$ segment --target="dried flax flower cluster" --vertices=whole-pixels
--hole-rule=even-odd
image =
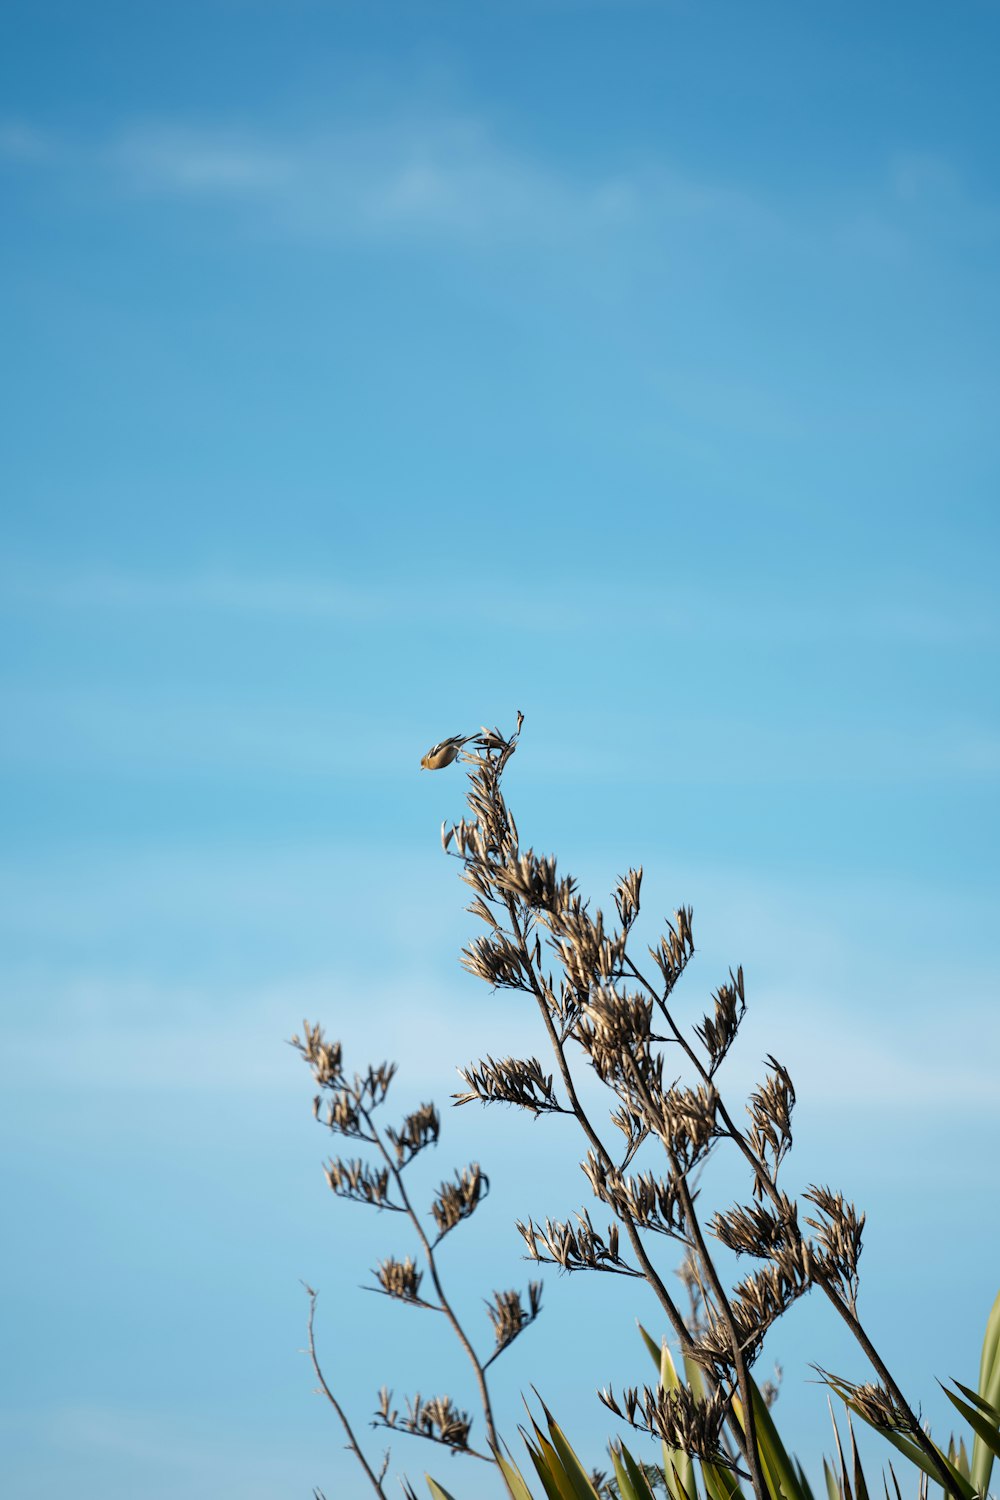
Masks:
[[[446,1394],[425,1399],[418,1393],[406,1399],[404,1412],[394,1407],[390,1388],[381,1388],[371,1425],[422,1437],[452,1451],[492,1462],[498,1445],[486,1373],[490,1366],[538,1316],[541,1306],[541,1283],[529,1283],[526,1304],[517,1290],[494,1290],[486,1308],[493,1335],[493,1349],[486,1357],[477,1353],[445,1291],[437,1259],[438,1246],[451,1231],[474,1214],[489,1192],[489,1181],[477,1162],[460,1168],[432,1194],[427,1224],[415,1208],[403,1174],[426,1147],[438,1145],[441,1121],[435,1105],[426,1102],[407,1115],[399,1126],[380,1126],[374,1117],[386,1099],[397,1068],[387,1062],[350,1077],[344,1070],[341,1043],[327,1040],[320,1026],[304,1022],[303,1037],[293,1036],[290,1041],[308,1065],[318,1091],[313,1100],[313,1116],[333,1134],[347,1138],[375,1157],[333,1157],[324,1167],[327,1183],[337,1197],[406,1216],[419,1246],[422,1264],[408,1254],[403,1259],[390,1255],[379,1262],[372,1272],[373,1284],[366,1288],[402,1304],[442,1314],[470,1362],[485,1423],[488,1454],[470,1445],[471,1418]],[[317,1293],[309,1287],[308,1349],[319,1386],[337,1413],[351,1448],[377,1495],[384,1497],[390,1455],[386,1450],[378,1471],[369,1463],[340,1402],[323,1375],[316,1348],[314,1328]],[[424,1294],[425,1279],[433,1290]]]
[[[707,1012],[690,1026],[679,1020],[672,995],[695,952],[692,910],[680,907],[648,953],[653,967],[647,974],[635,957],[634,930],[640,911],[642,868],[627,871],[613,892],[617,921],[591,910],[571,876],[559,874],[556,859],[523,848],[501,782],[520,737],[521,714],[509,739],[496,729],[443,741],[422,758],[425,769],[441,769],[458,761],[468,771],[467,816],[442,828],[442,844],[473,893],[468,909],[486,929],[463,950],[462,965],[492,988],[520,993],[537,1011],[550,1060],[490,1056],[459,1070],[464,1086],[453,1103],[509,1104],[537,1115],[572,1115],[587,1144],[581,1171],[609,1220],[602,1230],[583,1207],[570,1218],[516,1224],[531,1259],[569,1271],[590,1270],[644,1280],[657,1300],[683,1355],[704,1371],[704,1394],[684,1385],[599,1393],[607,1408],[639,1430],[751,1481],[756,1500],[770,1500],[760,1461],[750,1374],[769,1328],[803,1295],[817,1287],[849,1327],[879,1378],[875,1385],[837,1384],[888,1426],[908,1432],[946,1482],[938,1454],[859,1320],[857,1298],[864,1215],[830,1188],[813,1185],[801,1195],[813,1212],[803,1216],[778,1179],[792,1142],[793,1083],[783,1063],[769,1055],[764,1077],[746,1103],[747,1124],[740,1125],[717,1086],[717,1076],[738,1035],[747,1008],[741,967],[717,987]],[[532,1282],[526,1308],[517,1293],[493,1293],[494,1354],[483,1361],[475,1354],[442,1288],[434,1253],[442,1237],[476,1209],[489,1184],[475,1163],[441,1185],[431,1207],[437,1236],[430,1239],[404,1191],[402,1169],[439,1134],[438,1112],[426,1104],[394,1131],[379,1132],[371,1116],[384,1099],[394,1070],[387,1065],[349,1080],[343,1072],[340,1047],[309,1026],[298,1046],[320,1089],[314,1112],[332,1131],[373,1147],[379,1162],[332,1161],[326,1175],[335,1194],[410,1216],[435,1297],[424,1301],[422,1272],[410,1258],[380,1263],[374,1291],[442,1313],[470,1359],[493,1457],[499,1453],[485,1376],[488,1365],[538,1315],[540,1286]],[[469,1420],[446,1396],[430,1402],[414,1397],[401,1417],[383,1390],[376,1424],[419,1434],[470,1455]],[[740,1152],[749,1172],[749,1199],[702,1218],[695,1205],[697,1174],[721,1142]],[[577,1086],[581,1064],[609,1090],[608,1132],[591,1118]],[[676,1242],[690,1305],[683,1313],[669,1287],[654,1236]],[[735,1287],[726,1288],[708,1239],[758,1263]],[[380,1495],[388,1459],[378,1476],[369,1468],[317,1365],[312,1337],[313,1293],[309,1346],[321,1387],[336,1407],[354,1450]]]

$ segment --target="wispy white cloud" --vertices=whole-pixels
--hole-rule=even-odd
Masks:
[[[958,162],[946,152],[938,150],[911,150],[897,153],[889,163],[889,181],[894,198],[912,222],[912,216],[920,216],[934,225],[944,236],[980,244],[992,243],[1000,233],[1000,208],[984,185],[975,185]]]
[[[183,686],[129,670],[98,683],[81,680],[10,684],[6,693],[7,731],[0,746],[0,761],[10,765],[141,768],[146,774],[167,768],[278,770],[313,775],[394,774],[400,757],[387,706],[361,724],[358,707],[331,692],[280,701],[238,680],[225,688],[190,674]],[[25,567],[0,577],[0,609],[23,630],[99,629],[116,620],[158,653],[179,628],[229,646],[244,624],[287,628],[304,652],[350,650],[360,627],[375,659],[391,660],[396,631],[434,646],[439,630],[455,626],[454,600],[419,581],[394,585],[351,583],[318,575],[205,569],[170,574],[116,569],[51,570]],[[692,712],[671,726],[666,744],[633,746],[628,769],[635,780],[657,780],[666,747],[676,774],[703,780],[865,781],[992,777],[999,768],[997,740],[987,706],[971,705],[920,725],[821,714],[788,722],[720,719]],[[940,589],[934,602],[919,610],[904,602],[911,590],[873,579],[871,594],[845,609],[841,597],[763,597],[748,608],[743,598],[680,584],[667,595],[648,589],[602,589],[603,607],[638,636],[711,655],[731,642],[760,641],[790,659],[818,649],[862,652],[873,642],[911,651],[964,649],[990,657],[1000,640],[996,611],[976,596],[948,598]],[[504,627],[509,639],[535,640],[541,628],[553,644],[568,645],[589,625],[586,596],[573,586],[504,591]],[[542,775],[616,781],[622,772],[617,736],[598,727],[568,744],[536,747],[536,770]],[[468,631],[494,621],[493,595],[473,591],[461,604],[461,620]]]
[[[132,120],[99,139],[63,141],[22,120],[0,124],[0,157],[20,166],[70,171],[77,184],[88,177],[116,190],[249,214],[273,233],[346,242],[426,240],[466,246],[571,246],[577,256],[592,238],[626,233],[630,243],[672,244],[689,230],[738,236],[738,243],[808,254],[856,255],[879,261],[899,260],[930,234],[982,242],[1000,235],[1000,211],[985,193],[975,191],[951,157],[934,149],[887,152],[881,182],[852,198],[791,207],[772,192],[686,170],[677,156],[627,155],[614,168],[573,165],[509,142],[482,116],[420,109],[381,119],[360,116],[325,126],[263,130],[240,123],[184,119]]]
[[[6,1026],[1,1072],[8,1091],[42,1087],[101,1098],[112,1094],[252,1094],[260,1101],[275,1094],[308,1097],[308,1077],[285,1044],[306,1019],[323,1022],[329,1034],[344,1038],[348,1066],[363,1068],[386,1057],[405,1062],[403,1092],[434,1089],[444,1098],[458,1086],[456,1067],[484,1051],[484,1010],[470,1005],[457,984],[450,989],[411,971],[384,966],[378,976],[365,979],[354,971],[330,969],[306,975],[296,971],[263,985],[175,983],[94,970],[67,978],[0,979],[6,1009],[18,1008],[26,1017],[45,1014],[58,1030],[58,1046],[48,1028],[29,1024]],[[538,1045],[529,1017],[505,1017],[503,1046],[509,1050]]]
[[[313,575],[266,574],[211,567],[170,574],[107,568],[87,568],[61,572],[26,567],[0,574],[0,604],[85,611],[105,610],[151,614],[196,611],[306,619],[362,621],[398,613],[394,591],[370,585],[362,587]]]
[[[48,1018],[46,1026],[7,1026],[2,1071],[8,1095],[27,1089],[70,1090],[77,1100],[114,1094],[253,1094],[260,1104],[273,1095],[302,1097],[309,1081],[284,1044],[305,1018],[322,1021],[331,1035],[343,1037],[352,1068],[387,1056],[403,1063],[404,1092],[433,1091],[443,1099],[458,1086],[456,1068],[487,1052],[539,1056],[543,1040],[527,1008],[504,1007],[501,1014],[459,977],[447,986],[404,970],[365,980],[345,970],[289,975],[263,986],[198,986],[122,978],[111,972],[36,982],[12,995],[9,977],[3,980],[5,1003]],[[760,1079],[763,1055],[775,1051],[792,1073],[803,1109],[814,1119],[849,1110],[857,1121],[895,1115],[934,1120],[945,1101],[953,1115],[999,1117],[994,1063],[1000,1051],[995,985],[961,977],[962,1003],[950,1003],[945,1026],[938,1010],[914,1009],[904,1019],[895,1005],[886,1016],[815,990],[812,978],[799,989],[756,986],[741,1040],[726,1068],[724,1087],[729,1097],[744,1097]]]
[[[890,163],[890,180],[894,194],[902,202],[911,203],[954,199],[963,193],[963,186],[955,165],[943,152],[910,151],[897,154]]]
[[[290,848],[253,860],[238,853],[193,847],[144,858],[104,854],[32,877],[22,864],[0,872],[5,960],[0,976],[7,1035],[3,1066],[10,1086],[41,1080],[96,1089],[255,1089],[267,1093],[297,1086],[280,1043],[308,1016],[344,1033],[353,1057],[399,1056],[414,1087],[450,1088],[454,1067],[488,1050],[530,1054],[544,1043],[530,1008],[495,998],[457,967],[458,950],[475,932],[443,863],[429,882],[428,854],[405,849]],[[699,958],[685,980],[684,1013],[701,1003],[730,962],[745,963],[750,1003],[741,1041],[726,1069],[727,1087],[749,1088],[767,1051],[777,1052],[816,1108],[919,1111],[928,1097],[953,1099],[956,1110],[996,1112],[995,1060],[1000,1051],[1000,972],[975,933],[988,931],[993,897],[886,879],[851,882],[848,924],[843,888],[818,876],[795,884],[705,867],[684,872],[683,889],[698,915]],[[649,910],[668,905],[672,865],[651,850],[646,882]],[[948,951],[929,952],[922,935],[937,928],[949,933]],[[243,968],[215,962],[217,949],[246,955]],[[15,934],[28,939],[35,958],[15,961]],[[577,870],[585,890],[600,889],[601,872]],[[250,935],[270,930],[269,952],[264,962]],[[159,952],[186,954],[183,977]],[[383,885],[387,867],[395,873],[391,893]]]
[[[387,778],[394,788],[415,766],[428,735],[411,706],[403,716],[388,703],[367,697],[362,705],[331,692],[280,703],[244,686],[190,690],[127,678],[118,688],[77,686],[8,689],[4,696],[8,727],[0,748],[0,766],[126,773],[131,780],[192,771],[226,778],[248,774],[318,776],[325,780]],[[627,773],[632,784],[662,787],[665,763],[672,778],[689,785],[913,785],[928,781],[989,780],[1000,771],[998,740],[987,715],[939,718],[933,724],[888,726],[865,719],[838,720],[832,713],[763,723],[747,715],[699,713],[674,723],[659,738],[628,746]],[[585,780],[606,788],[621,783],[624,768],[620,732],[611,725],[593,727],[586,735],[540,741],[533,749],[534,776],[547,784]]]
[[[428,888],[428,849],[380,846],[340,839],[273,845],[253,853],[213,841],[174,843],[123,853],[97,848],[65,854],[56,868],[46,856],[6,859],[0,866],[0,949],[10,959],[15,946],[34,945],[37,953],[97,951],[116,952],[122,969],[129,972],[130,935],[140,934],[164,946],[167,955],[213,948],[212,935],[234,951],[243,949],[248,928],[260,938],[270,930],[308,968],[314,961],[315,949],[303,952],[304,942],[319,940],[323,956],[330,952],[332,921],[335,933],[364,932],[378,925],[386,963],[396,951],[400,964],[426,962],[440,924],[433,921],[440,895]],[[453,865],[436,862],[444,881]],[[80,996],[97,993],[92,984]]]
[[[969,731],[954,746],[955,769],[973,774],[994,775],[1000,773],[1000,733]]]
[[[225,130],[203,133],[181,128],[167,129],[138,129],[125,133],[107,149],[107,160],[117,166],[125,179],[138,189],[197,195],[244,196],[271,194],[289,185],[296,176],[296,157],[278,146],[261,143]]]
[[[23,122],[10,120],[0,122],[0,160],[23,165],[39,165],[49,160],[58,149],[50,137],[35,127]]]
[[[95,614],[115,612],[154,619],[184,613],[255,616],[293,621],[435,624],[455,619],[455,603],[448,589],[435,590],[426,580],[385,585],[370,580],[360,584],[307,572],[279,573],[207,566],[176,572],[85,566],[63,569],[25,563],[0,570],[0,610],[52,610]],[[607,610],[628,619],[634,629],[668,628],[679,636],[711,640],[727,636],[806,643],[882,639],[917,645],[996,644],[1000,635],[998,613],[991,601],[949,594],[939,585],[937,598],[914,608],[910,581],[876,577],[868,593],[857,583],[851,609],[845,609],[840,589],[831,597],[786,594],[752,601],[673,581],[668,595],[639,583],[616,590],[613,584],[601,583]],[[592,615],[579,601],[579,587],[549,582],[543,587],[505,588],[505,629],[572,633],[589,624]],[[463,619],[495,620],[496,604],[491,596],[471,593],[461,601]],[[766,397],[759,394],[748,421],[779,420],[767,414]],[[731,391],[726,398],[739,406],[744,393]]]
[[[361,123],[290,138],[262,137],[250,130],[158,124],[129,126],[97,152],[96,161],[130,191],[238,204],[256,209],[271,227],[300,234],[346,240],[436,236],[455,241],[551,241],[630,223],[638,207],[636,187],[631,178],[575,176],[504,148],[478,120],[461,117],[421,117],[376,124]]]
[[[842,204],[831,227],[833,245],[841,252],[885,264],[901,263],[911,256],[915,247],[939,244],[981,247],[995,243],[1000,234],[1000,208],[987,186],[973,184],[958,162],[943,151],[914,149],[889,152],[878,189],[850,203]]]
[[[761,197],[735,185],[691,176],[675,161],[625,161],[615,169],[575,167],[506,144],[486,122],[473,115],[420,113],[375,122],[363,119],[308,131],[261,131],[237,125],[164,120],[128,123],[102,139],[70,143],[43,137],[25,124],[8,127],[7,156],[112,184],[119,191],[250,212],[274,232],[343,241],[428,239],[490,248],[499,245],[572,246],[577,254],[595,236],[699,224],[713,230],[738,227],[746,234],[771,236],[786,232],[780,216]]]
[[[958,1114],[985,1114],[1000,1121],[1000,1103],[995,1082],[995,1062],[1000,1053],[1000,1024],[996,1008],[997,977],[991,985],[979,975],[978,994],[965,994],[958,1009],[949,1008],[947,1027],[942,1025],[940,1010],[923,1010],[904,1015],[893,1005],[892,1015],[880,1015],[873,1005],[837,1004],[834,995],[809,991],[768,991],[758,999],[758,1017],[743,1038],[742,1052],[735,1058],[729,1084],[745,1091],[759,1078],[764,1047],[778,1051],[791,1070],[803,1107],[825,1114],[844,1108],[877,1120],[890,1113],[934,1117],[944,1103]],[[978,1039],[974,1049],[967,1042],[971,1035]]]

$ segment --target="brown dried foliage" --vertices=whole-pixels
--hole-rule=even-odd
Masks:
[[[614,1215],[604,1234],[595,1230],[588,1213],[516,1224],[530,1259],[568,1271],[591,1270],[645,1279],[683,1351],[706,1371],[707,1399],[688,1388],[627,1390],[619,1403],[608,1390],[600,1398],[616,1415],[674,1447],[732,1468],[752,1483],[757,1500],[768,1500],[756,1443],[749,1373],[769,1329],[797,1299],[818,1286],[855,1334],[881,1383],[853,1388],[858,1405],[925,1444],[920,1426],[857,1318],[856,1293],[864,1216],[838,1192],[813,1186],[804,1195],[817,1214],[800,1222],[796,1205],[779,1184],[779,1173],[791,1147],[795,1091],[787,1067],[769,1054],[766,1075],[747,1100],[748,1128],[740,1127],[717,1086],[717,1075],[737,1038],[746,1010],[744,971],[738,966],[713,993],[711,1010],[687,1032],[674,1014],[672,994],[695,954],[692,909],[681,905],[648,950],[657,977],[644,975],[630,949],[641,912],[642,867],[626,872],[613,892],[617,924],[589,907],[572,876],[558,873],[556,857],[524,849],[502,790],[502,777],[520,738],[522,715],[512,736],[493,730],[451,741],[443,764],[457,758],[468,774],[467,814],[441,831],[443,851],[460,861],[462,878],[473,894],[467,911],[487,929],[462,950],[462,965],[492,989],[513,991],[535,1006],[553,1056],[551,1073],[537,1059],[487,1058],[460,1070],[465,1086],[453,1102],[503,1103],[539,1115],[574,1115],[588,1145],[581,1167],[593,1193]],[[319,1096],[314,1111],[331,1130],[374,1142],[369,1109],[383,1098],[392,1074],[386,1067],[346,1083],[339,1045],[308,1026],[300,1047],[320,1088],[332,1096],[324,1118]],[[404,1210],[411,1213],[398,1172],[425,1145],[437,1139],[438,1121],[432,1106],[421,1106],[389,1140],[397,1155],[370,1172],[357,1163],[339,1164],[334,1190],[388,1208],[393,1187]],[[718,1211],[703,1225],[696,1207],[695,1173],[722,1141],[736,1148],[749,1168],[754,1202]],[[377,1420],[468,1452],[469,1420],[444,1397],[427,1403],[416,1396],[401,1419],[384,1392]],[[439,1239],[471,1214],[483,1197],[487,1181],[474,1163],[440,1186],[431,1206]],[[489,1311],[497,1343],[493,1359],[538,1315],[541,1284],[532,1282],[526,1308],[516,1292],[494,1292]],[[617,1162],[582,1100],[574,1067],[578,1056],[610,1093],[609,1121],[625,1139],[625,1155]],[[646,1244],[650,1233],[678,1241],[692,1308],[682,1314]],[[418,1301],[420,1281],[412,1262],[388,1260],[378,1267],[383,1290],[403,1301]],[[761,1265],[727,1291],[704,1229],[728,1251],[753,1256]],[[472,1355],[492,1449],[495,1441],[483,1374],[486,1364]],[[659,1148],[659,1161],[627,1176],[633,1157]],[[444,1303],[430,1240],[424,1240],[438,1301]],[[676,1061],[691,1074],[686,1082],[671,1076]],[[738,1396],[747,1430],[733,1413]]]

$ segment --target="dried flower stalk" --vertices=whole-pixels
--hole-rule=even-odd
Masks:
[[[506,1103],[535,1115],[572,1114],[588,1143],[582,1172],[614,1219],[601,1234],[584,1208],[569,1218],[516,1224],[530,1259],[569,1271],[589,1270],[642,1278],[653,1292],[682,1350],[705,1371],[706,1398],[686,1386],[599,1393],[606,1407],[635,1427],[750,1480],[757,1500],[771,1500],[760,1466],[749,1372],[769,1330],[798,1298],[818,1286],[846,1322],[878,1375],[878,1383],[845,1387],[864,1414],[881,1426],[910,1434],[949,1486],[947,1471],[857,1316],[858,1268],[865,1217],[837,1191],[813,1185],[803,1195],[817,1216],[802,1218],[778,1178],[792,1143],[795,1088],[786,1067],[774,1056],[746,1104],[748,1126],[739,1126],[716,1083],[747,1010],[742,966],[714,991],[711,1008],[688,1034],[675,1018],[671,996],[695,953],[692,909],[680,906],[649,953],[658,979],[640,970],[630,946],[641,911],[642,867],[626,872],[613,892],[617,924],[589,907],[572,876],[558,873],[556,857],[524,849],[502,790],[502,776],[519,742],[522,714],[512,736],[495,729],[441,741],[421,761],[430,770],[460,762],[468,772],[467,815],[440,830],[443,851],[461,862],[461,877],[473,894],[468,910],[486,929],[462,950],[462,966],[492,987],[522,994],[535,1004],[552,1058],[551,1072],[536,1058],[489,1057],[459,1070],[465,1086],[453,1103]],[[430,1207],[438,1234],[432,1241],[414,1212],[400,1173],[439,1134],[440,1122],[432,1105],[424,1105],[382,1139],[372,1122],[372,1110],[383,1102],[395,1069],[388,1064],[347,1081],[340,1047],[307,1026],[300,1049],[320,1089],[313,1112],[332,1131],[375,1147],[380,1163],[333,1160],[326,1175],[337,1195],[410,1216],[437,1301],[423,1300],[422,1271],[410,1257],[379,1262],[376,1291],[444,1314],[472,1362],[492,1453],[498,1451],[484,1371],[539,1313],[541,1283],[530,1282],[526,1307],[517,1291],[496,1291],[488,1308],[496,1346],[487,1360],[478,1359],[444,1294],[434,1257],[435,1245],[476,1210],[489,1185],[475,1162],[441,1185]],[[447,1397],[411,1398],[402,1417],[383,1388],[375,1425],[411,1432],[467,1454],[470,1418]],[[750,1169],[752,1201],[717,1211],[703,1223],[696,1206],[695,1174],[722,1141],[735,1146]],[[625,1139],[624,1154],[617,1161],[581,1100],[573,1066],[580,1056],[613,1097],[608,1120]],[[649,1234],[678,1241],[690,1309],[682,1313],[646,1243]],[[727,1291],[706,1239],[706,1229],[723,1247],[760,1263]],[[378,1495],[383,1478],[367,1465],[338,1405],[320,1378]],[[638,1152],[659,1147],[659,1165],[628,1173]],[[692,1073],[687,1082],[672,1076],[676,1059]]]
[[[461,1071],[467,1087],[455,1102],[507,1103],[540,1114],[571,1113],[589,1147],[582,1168],[595,1195],[618,1221],[600,1236],[584,1210],[569,1220],[518,1223],[530,1258],[569,1270],[611,1271],[645,1278],[685,1353],[705,1368],[710,1398],[700,1405],[689,1392],[626,1392],[624,1418],[692,1453],[735,1467],[752,1481],[756,1500],[769,1500],[757,1453],[749,1374],[768,1330],[798,1298],[818,1285],[851,1329],[879,1376],[879,1387],[859,1387],[870,1404],[881,1390],[897,1422],[921,1441],[919,1425],[857,1317],[857,1285],[864,1216],[840,1194],[813,1185],[804,1195],[818,1215],[800,1222],[796,1204],[778,1183],[791,1144],[795,1089],[786,1067],[773,1056],[746,1106],[750,1124],[740,1128],[717,1088],[716,1077],[736,1040],[747,1006],[741,966],[714,992],[712,1009],[686,1034],[673,1013],[671,998],[695,951],[692,908],[680,906],[649,953],[659,976],[655,984],[636,964],[629,946],[640,911],[642,867],[622,875],[613,894],[617,925],[583,901],[573,877],[559,874],[555,857],[523,848],[502,791],[502,775],[520,740],[522,714],[511,737],[494,730],[469,738],[458,757],[468,776],[467,815],[441,832],[444,851],[462,863],[462,878],[475,894],[468,909],[487,929],[462,952],[465,967],[493,988],[513,991],[533,999],[553,1055],[552,1075],[534,1058],[526,1063],[488,1059]],[[706,1227],[726,1247],[762,1264],[729,1292],[723,1285],[695,1206],[691,1177],[722,1141],[735,1145],[750,1167],[753,1202],[715,1213]],[[571,1058],[579,1053],[614,1097],[609,1120],[626,1139],[625,1158],[618,1164],[580,1099]],[[675,1239],[684,1247],[688,1284],[698,1289],[692,1318],[682,1315],[644,1241],[649,1232]],[[659,1143],[664,1167],[626,1175],[628,1163],[650,1143]],[[664,1045],[675,1046],[694,1075],[688,1084],[667,1078]],[[626,1262],[619,1252],[619,1225],[631,1254]],[[737,1395],[747,1430],[733,1413]],[[920,1445],[936,1461],[934,1449],[925,1438]]]
[[[403,1173],[423,1151],[438,1144],[441,1119],[435,1106],[427,1102],[409,1113],[398,1127],[379,1127],[373,1114],[386,1100],[396,1069],[388,1063],[349,1078],[344,1071],[342,1044],[325,1039],[321,1026],[303,1022],[303,1037],[293,1036],[291,1042],[307,1064],[320,1091],[313,1100],[313,1116],[329,1130],[373,1150],[377,1160],[332,1158],[323,1169],[329,1186],[338,1197],[407,1216],[422,1252],[422,1266],[411,1256],[387,1256],[374,1267],[372,1290],[400,1303],[442,1314],[470,1362],[486,1428],[488,1452],[481,1452],[469,1443],[472,1418],[445,1394],[426,1399],[418,1393],[407,1399],[404,1413],[393,1406],[391,1390],[382,1387],[372,1425],[421,1437],[464,1455],[491,1462],[498,1443],[486,1374],[488,1368],[540,1314],[542,1289],[539,1281],[529,1283],[526,1305],[516,1290],[493,1291],[487,1310],[493,1334],[493,1350],[487,1357],[478,1356],[444,1289],[435,1252],[443,1237],[472,1216],[489,1192],[489,1180],[477,1162],[460,1169],[434,1192],[429,1210],[436,1232],[431,1235],[413,1206]],[[354,1452],[376,1494],[385,1500],[384,1481],[389,1461],[388,1450],[378,1472],[368,1463],[342,1407],[320,1370],[314,1336],[316,1293],[309,1288],[309,1352],[320,1389],[332,1405],[347,1434],[349,1448]],[[541,1074],[528,1070],[523,1084],[545,1092]],[[426,1275],[433,1286],[434,1300],[421,1291]]]

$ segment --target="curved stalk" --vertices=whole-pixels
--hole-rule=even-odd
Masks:
[[[746,1439],[745,1457],[750,1469],[751,1480],[757,1500],[771,1500],[761,1468],[756,1433],[756,1420],[753,1404],[748,1367],[730,1305],[712,1258],[705,1243],[686,1178],[675,1161],[675,1173],[687,1225],[702,1265],[708,1277],[717,1306],[729,1333],[740,1396],[743,1407],[743,1420]]]
[[[490,1398],[484,1370],[446,1295],[438,1273],[433,1247],[409,1198],[399,1168],[386,1149],[368,1111],[359,1106],[359,1111],[372,1133],[374,1142],[392,1176],[404,1209],[421,1243],[440,1307],[473,1367],[486,1425],[488,1447],[494,1452],[499,1446],[494,1423]],[[468,1455],[492,1462],[487,1456],[472,1449],[461,1449]]]
[[[315,1311],[318,1294],[312,1287],[305,1286],[310,1302],[308,1321],[308,1352],[320,1389],[334,1409],[345,1431],[348,1441],[348,1447],[355,1455],[380,1500],[387,1500],[382,1482],[388,1469],[388,1452],[378,1477],[369,1464],[356,1439],[346,1415],[323,1375],[316,1352],[314,1332]]]
[[[833,1286],[827,1280],[817,1280],[819,1285],[835,1309],[845,1322],[881,1380],[899,1407],[913,1423],[913,1438],[934,1466],[947,1493],[953,1491],[953,1484],[935,1446],[923,1429],[857,1316]],[[727,1128],[728,1136],[738,1147],[753,1171],[756,1179],[775,1207],[781,1208],[781,1198],[773,1178],[729,1113],[721,1097],[717,1094],[717,1111]],[[694,1050],[678,1028],[664,1001],[627,954],[626,960],[635,978],[653,995],[673,1034],[704,1082],[712,1083],[711,1076]],[[801,1242],[801,1231],[797,1231]]]
[[[518,920],[515,902],[512,897],[506,897],[506,903],[522,961],[547,1032],[571,1109],[603,1166],[614,1169],[613,1159],[592,1124],[578,1096],[562,1042],[553,1023],[546,990],[539,981]],[[691,1352],[692,1342],[685,1321],[650,1260],[631,1216],[623,1212],[622,1219],[632,1248],[647,1280],[658,1299],[685,1353]]]
[[[553,1023],[550,1008],[551,995],[538,979],[518,918],[514,899],[508,896],[505,901],[518,946],[524,971],[528,977],[556,1058],[563,1084],[573,1112],[604,1167],[614,1168],[613,1160],[593,1126],[578,1096],[563,1044]],[[627,1212],[616,1210],[620,1215],[634,1253],[648,1284],[658,1298],[685,1355],[691,1355],[693,1342],[683,1316],[672,1299],[650,1258],[633,1219]],[[751,1479],[755,1473],[750,1444],[738,1421],[733,1420],[732,1425],[737,1444],[751,1468]],[[765,1490],[758,1493],[758,1500],[769,1500]],[[731,1401],[726,1402],[732,1418]],[[735,1357],[742,1358],[741,1352]]]

